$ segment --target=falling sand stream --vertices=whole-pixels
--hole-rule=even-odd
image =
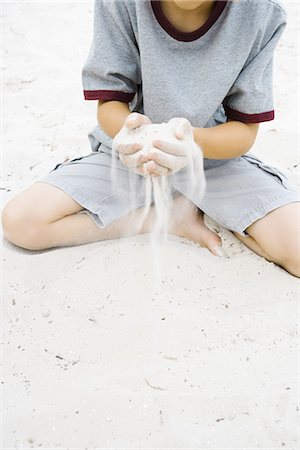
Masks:
[[[117,161],[119,156],[116,149],[119,144],[125,145],[135,143],[141,144],[142,148],[131,157],[133,163],[142,154],[147,154],[157,150],[153,145],[153,141],[158,139],[172,144],[178,149],[182,149],[181,155],[171,156],[175,162],[172,173],[168,176],[144,175],[143,189],[140,191],[140,182],[138,185],[136,180],[142,176],[129,169],[130,176],[128,193],[132,210],[136,209],[137,199],[142,197],[143,209],[140,217],[134,227],[134,233],[140,233],[152,207],[155,211],[151,235],[154,268],[157,280],[161,278],[160,258],[159,258],[161,246],[167,240],[170,221],[170,215],[176,190],[174,186],[175,177],[182,183],[184,181],[186,197],[192,198],[196,195],[199,200],[203,197],[205,186],[205,180],[202,153],[194,140],[192,126],[187,122],[183,140],[175,137],[175,131],[178,127],[177,119],[171,119],[168,123],[143,125],[133,130],[124,127],[114,139],[112,149],[113,153],[111,175],[113,184],[117,185]],[[181,210],[176,212],[182,216],[186,213],[184,201],[180,206]]]

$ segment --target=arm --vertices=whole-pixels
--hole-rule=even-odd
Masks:
[[[132,113],[129,108],[127,103],[119,101],[103,101],[99,100],[98,103],[97,114],[97,118],[99,125],[105,133],[113,139],[120,131],[124,126],[131,130],[135,129],[143,125],[150,124],[151,120],[146,116],[142,114],[135,112]],[[134,150],[134,146],[130,146],[129,153],[133,153],[138,150]]]
[[[202,150],[204,158],[213,159],[226,159],[238,157],[248,152],[254,143],[258,132],[259,124],[254,123],[252,124],[248,124],[237,121],[230,121],[223,124],[210,128],[193,128],[195,142],[199,145]]]
[[[194,128],[194,139],[202,149],[205,157],[211,159],[224,159],[237,157],[249,151],[255,141],[258,129],[258,122],[272,121],[274,117],[273,94],[273,55],[280,37],[286,25],[286,14],[280,5],[273,1],[270,6],[260,2],[261,9],[265,18],[257,30],[248,59],[222,103],[229,121],[221,125],[206,129]],[[248,116],[248,120],[244,124],[243,117]]]
[[[104,101],[98,100],[97,119],[99,124],[105,133],[112,138],[121,130],[128,115],[131,114],[127,103],[118,101]]]

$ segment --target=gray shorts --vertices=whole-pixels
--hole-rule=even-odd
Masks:
[[[187,196],[202,211],[222,226],[243,236],[247,236],[246,230],[252,223],[261,218],[271,211],[286,204],[299,201],[299,192],[289,184],[286,176],[276,168],[265,164],[253,155],[249,153],[240,157],[227,160],[204,160],[204,167],[207,185],[204,198],[197,198],[196,192],[191,196],[185,188],[184,170],[168,178],[174,197],[180,193]],[[39,181],[46,182],[61,189],[83,207],[83,211],[89,214],[100,228],[106,227],[115,220],[144,205],[145,199],[144,191],[145,179],[138,175],[130,176],[129,172],[119,160],[115,160],[115,182],[111,181],[111,173],[112,159],[111,154],[100,150],[58,165]],[[135,193],[134,199],[129,194],[132,189]]]

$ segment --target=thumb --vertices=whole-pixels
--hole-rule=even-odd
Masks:
[[[140,126],[141,122],[140,114],[138,113],[132,113],[128,115],[125,122],[125,125],[131,130]]]
[[[143,125],[151,124],[152,123],[150,119],[146,116],[145,115],[140,113],[135,112],[128,115],[125,121],[125,125],[128,129],[133,130]]]
[[[132,112],[134,113],[130,113],[127,117],[127,120],[130,121],[135,121],[139,118],[140,114],[135,112]]]
[[[174,123],[175,133],[175,137],[178,139],[182,140],[188,135],[191,133],[191,128],[192,130],[191,123],[187,120],[189,119],[181,118],[183,119],[178,119],[177,123]]]

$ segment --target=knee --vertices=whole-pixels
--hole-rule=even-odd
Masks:
[[[37,235],[38,237],[40,227],[32,217],[29,210],[27,211],[19,207],[18,203],[13,199],[5,206],[2,212],[2,217],[1,217],[3,233],[4,237],[10,242],[20,247],[30,250],[38,250],[37,241]]]

